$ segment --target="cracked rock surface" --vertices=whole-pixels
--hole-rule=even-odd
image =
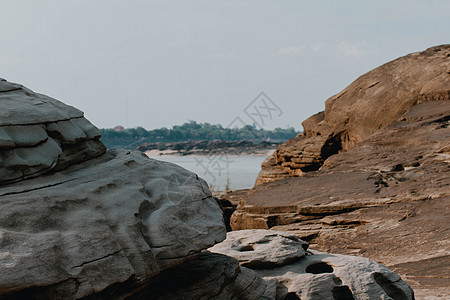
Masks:
[[[450,117],[450,100],[419,103],[397,121],[376,133],[350,150],[330,157],[319,171],[310,172],[300,177],[286,179],[258,186],[239,198],[245,204],[237,207],[231,218],[231,227],[235,230],[257,228],[287,231],[309,242],[312,248],[322,251],[350,255],[361,255],[382,263],[401,275],[414,289],[419,297],[432,296],[442,300],[450,297],[448,286],[449,270],[445,267],[450,259],[450,175],[450,129],[448,121]]]

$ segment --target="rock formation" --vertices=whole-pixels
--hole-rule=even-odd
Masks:
[[[141,153],[122,150],[107,150],[99,140],[98,130],[83,117],[83,113],[56,100],[33,92],[21,86],[1,80],[0,87],[1,126],[0,131],[0,175],[0,299],[286,299],[299,294],[304,299],[316,299],[315,294],[338,299],[353,293],[354,299],[390,299],[396,292],[405,299],[413,299],[410,289],[399,277],[380,265],[365,259],[307,253],[307,244],[292,235],[282,233],[252,232],[230,233],[236,240],[213,246],[227,237],[220,204],[211,194],[205,181],[194,174],[176,165],[151,159]],[[335,267],[334,274],[312,275],[306,280],[301,275],[318,263],[326,263]],[[237,258],[206,251],[210,246]],[[290,269],[282,275],[279,271],[290,267],[301,268],[293,273]],[[264,274],[271,268],[273,273]]]
[[[360,77],[342,92],[328,100],[325,112],[305,120],[305,135],[290,141],[278,149],[278,155],[289,156],[293,165],[297,158],[302,161],[306,157],[316,157],[316,171],[302,171],[302,176],[294,177],[288,171],[281,176],[271,171],[274,179],[287,178],[259,185],[236,200],[241,202],[231,217],[231,226],[233,230],[257,228],[287,231],[310,243],[313,248],[321,251],[364,256],[385,264],[412,285],[418,297],[449,297],[448,268],[442,268],[443,263],[448,265],[450,248],[449,236],[450,202],[450,127],[450,45],[431,48],[423,52],[408,55],[386,64]],[[333,145],[325,142],[338,137],[339,151],[330,151],[337,154],[321,156],[324,148]],[[267,169],[261,172],[260,180],[265,176]],[[315,150],[306,154],[304,147]],[[278,171],[285,167],[277,164]]]
[[[279,146],[272,156],[268,158],[263,162],[261,171],[256,181],[256,185],[294,176],[300,176],[308,172],[318,170],[329,157],[335,154],[347,151],[379,130],[386,127],[405,113],[413,106],[423,102],[450,99],[450,44],[433,47],[421,52],[410,54],[383,65],[361,76],[338,94],[331,97],[325,102],[325,111],[317,113],[302,123],[304,130],[303,134]]]
[[[228,233],[225,241],[208,250],[230,256],[239,260],[240,264],[251,268],[267,282],[275,280],[276,285],[275,289],[276,299],[293,299],[312,300],[335,299],[393,299],[400,300],[414,299],[414,294],[410,287],[397,275],[385,267],[371,260],[364,258],[341,255],[326,254],[315,251],[304,253],[308,245],[292,234],[265,230],[244,230]]]

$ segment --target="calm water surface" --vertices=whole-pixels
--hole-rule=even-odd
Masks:
[[[151,158],[163,161],[171,162],[181,166],[195,173],[207,181],[213,190],[225,190],[228,179],[229,187],[232,190],[250,188],[254,185],[257,176],[260,170],[261,164],[266,157],[267,156],[248,156],[244,155],[238,156],[234,155],[218,155],[214,156],[150,156]]]

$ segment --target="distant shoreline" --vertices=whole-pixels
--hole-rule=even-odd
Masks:
[[[267,156],[272,154],[281,142],[263,141],[256,143],[249,141],[228,141],[214,140],[212,141],[190,141],[166,143],[161,142],[157,143],[146,143],[139,145],[136,149],[141,151],[150,156],[197,156],[220,155],[236,155],[259,156]]]
[[[277,148],[271,148],[269,149],[256,149],[258,150],[252,149],[215,149],[212,151],[206,151],[202,150],[190,151],[170,150],[170,149],[165,150],[161,150],[155,149],[144,151],[147,156],[199,156],[222,155],[234,155],[257,156],[270,156]]]

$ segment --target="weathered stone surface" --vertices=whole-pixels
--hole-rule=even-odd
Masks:
[[[241,265],[252,267],[254,271],[268,282],[274,280],[278,283],[276,289],[276,295],[274,299],[299,299],[312,300],[335,299],[353,299],[357,300],[376,299],[414,299],[414,294],[411,288],[397,275],[385,267],[369,259],[344,255],[326,254],[316,251],[310,251],[305,255],[299,257],[294,255],[295,260],[286,260],[279,264],[248,264],[249,261],[260,261],[262,256],[267,257],[279,256],[279,251],[284,252],[287,239],[290,248],[294,248],[296,243],[298,249],[303,249],[306,243],[286,233],[265,230],[250,231],[246,230],[240,233],[231,232],[227,234],[227,240],[211,248],[211,251],[228,255],[237,259]],[[266,247],[249,251],[244,255],[235,249],[242,245],[241,239],[248,239],[253,234],[259,242],[270,241]]]
[[[20,85],[1,79],[0,84],[0,184],[37,176],[53,170],[57,170],[86,160],[104,153],[106,149],[99,140],[100,134],[97,128],[84,118],[82,112],[47,96],[35,93]]]
[[[307,255],[296,263],[270,270],[254,270],[261,276],[266,279],[275,279],[288,288],[286,289],[279,288],[278,299],[283,299],[289,293],[295,294],[301,299],[309,300],[338,299],[372,300],[379,299],[414,299],[414,292],[399,276],[387,268],[369,259],[365,258],[334,254],[326,254],[315,251],[313,255]]]
[[[219,204],[212,198],[206,183],[194,174],[173,164],[153,160],[138,152],[109,151],[105,154],[54,173],[6,185],[0,186],[0,298],[11,299],[33,297],[37,298],[56,297],[72,299],[95,295],[101,298],[121,297],[146,286],[149,280],[163,270],[179,264],[204,249],[211,246],[225,238],[225,229]]]
[[[387,268],[369,259],[365,258],[334,254],[324,254],[316,251],[313,255],[308,255],[294,264],[285,266],[274,270],[257,270],[257,273],[265,278],[271,278],[276,279],[287,287],[287,292],[297,294],[301,299],[310,300],[335,299],[375,300],[376,299],[414,299],[414,293],[410,287],[396,274]]]
[[[259,268],[283,265],[303,257],[309,244],[298,239],[295,235],[284,232],[271,231],[254,229],[255,230],[247,230],[235,231],[227,233],[227,239],[221,243],[216,245],[209,249],[212,252],[221,253],[235,258],[239,260],[241,266],[252,268]]]
[[[362,255],[383,263],[401,275],[414,289],[418,298],[433,297],[437,299],[446,299],[450,297],[448,286],[448,268],[442,268],[443,261],[449,262],[450,202],[449,186],[450,140],[450,74],[450,45],[443,45],[397,59],[363,75],[340,93],[327,101],[325,111],[315,115],[303,122],[305,133],[280,146],[277,152],[263,163],[257,184],[280,179],[274,182],[258,185],[246,195],[242,195],[236,202],[241,201],[230,221],[232,229],[261,228],[288,231],[309,242],[313,248],[334,253]]]
[[[385,127],[394,121],[415,105],[424,102],[450,99],[450,78],[449,74],[450,66],[450,45],[443,45],[430,48],[424,51],[407,55],[383,65],[363,75],[338,94],[329,98],[326,102],[324,111],[313,116],[303,122],[304,134],[295,138],[279,146],[271,158],[263,162],[261,171],[256,181],[256,185],[289,177],[300,176],[307,172],[318,170],[327,158],[335,154],[346,151],[352,148],[358,143],[366,139],[381,128]]]
[[[36,124],[49,123],[83,117],[83,112],[73,107],[67,105],[57,100],[41,94],[35,93],[29,89],[21,85],[9,82],[4,79],[0,79],[0,126],[17,125],[31,125]]]

